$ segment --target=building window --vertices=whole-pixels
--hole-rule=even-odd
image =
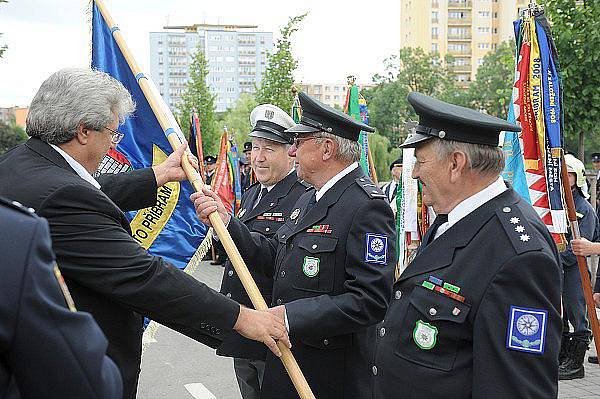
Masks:
[[[431,35],[433,39],[434,39],[438,38],[439,28],[437,27],[432,27],[431,31]]]
[[[438,44],[439,43],[432,43],[431,46],[431,52],[437,53],[439,51]]]
[[[489,18],[490,16],[490,12],[488,11],[479,11],[479,13],[478,13],[480,17],[485,18]]]

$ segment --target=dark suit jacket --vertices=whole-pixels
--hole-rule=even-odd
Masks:
[[[142,314],[205,343],[215,346],[219,341],[212,336],[221,329],[230,330],[237,319],[240,307],[235,302],[219,294],[162,259],[149,254],[132,238],[128,221],[122,211],[138,209],[153,205],[156,199],[156,182],[152,169],[145,169],[113,175],[105,175],[98,179],[103,191],[97,189],[77,175],[59,153],[39,139],[33,138],[0,157],[0,195],[8,196],[34,209],[49,222],[53,246],[58,261],[78,308],[92,314],[109,340],[108,353],[120,368],[124,379],[124,398],[135,397],[141,354]]]
[[[285,305],[289,323],[292,351],[317,398],[356,398],[357,386],[369,378],[369,365],[365,350],[367,346],[367,327],[382,320],[390,298],[396,260],[396,243],[395,226],[392,211],[383,194],[359,167],[339,180],[315,205],[310,204],[315,190],[310,190],[299,199],[290,216],[272,239],[257,233],[251,233],[246,225],[232,218],[228,228],[242,255],[249,263],[263,268],[263,272],[274,274],[273,305]],[[297,394],[280,360],[268,354],[261,394],[263,399],[296,398]]]
[[[394,295],[384,320],[376,329],[372,342],[376,350],[372,362],[372,389],[356,397],[384,399],[400,396],[409,399],[446,397],[494,399],[515,398],[556,398],[557,392],[558,356],[562,328],[561,315],[561,270],[557,250],[547,229],[531,206],[522,200],[511,188],[465,216],[422,250],[394,284]],[[516,307],[540,316],[546,311],[545,322],[540,318],[522,338],[515,332],[523,328],[520,321],[537,317],[513,311]],[[461,300],[431,288],[432,280],[443,287],[437,279],[459,288]],[[529,352],[514,345],[513,336],[522,341],[530,340]],[[422,241],[427,242],[429,231]]]
[[[240,210],[238,217],[241,222],[247,225],[250,230],[261,233],[268,237],[272,237],[290,215],[296,202],[300,196],[306,192],[307,187],[298,181],[295,170],[279,182],[263,197],[257,205],[253,208],[261,190],[261,184],[254,184],[243,194]],[[217,350],[217,354],[227,356],[252,359],[265,359],[267,348],[264,344],[244,338],[235,332],[224,336],[224,341]],[[227,260],[221,286],[221,293],[248,307],[254,308],[245,290],[230,261]],[[259,289],[267,303],[271,303],[271,297],[273,281],[272,275],[265,275],[250,264],[247,265]]]
[[[87,313],[69,311],[54,274],[54,260],[47,221],[21,207],[0,198],[0,252],[3,257],[0,268],[0,398],[7,399],[52,397],[69,399],[90,398],[116,399],[122,396],[122,382],[118,368],[106,355],[108,342],[93,318]]]

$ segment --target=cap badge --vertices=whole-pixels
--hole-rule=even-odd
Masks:
[[[442,139],[446,136],[446,132],[442,130],[440,132],[439,130],[438,136],[441,140]]]
[[[273,110],[267,109],[265,112],[265,118],[269,120],[271,120],[273,119],[275,114]]]

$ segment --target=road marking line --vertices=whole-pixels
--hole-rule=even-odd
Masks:
[[[189,393],[196,399],[216,399],[216,396],[211,393],[202,383],[193,383],[191,384],[185,384],[184,386]]]

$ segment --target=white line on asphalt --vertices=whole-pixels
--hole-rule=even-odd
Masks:
[[[216,399],[216,396],[211,393],[202,383],[193,383],[191,384],[185,384],[184,386],[191,395],[196,399]]]

